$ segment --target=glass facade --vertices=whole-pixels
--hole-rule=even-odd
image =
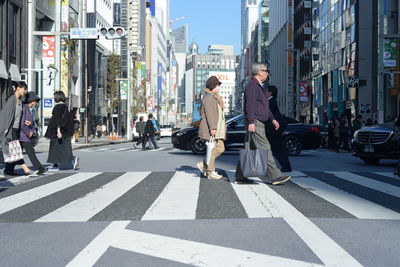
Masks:
[[[346,101],[355,100],[350,98],[348,83],[349,79],[357,77],[357,45],[356,0],[320,0],[314,3],[313,12],[313,38],[314,44],[313,53],[314,57],[313,66],[313,78],[314,104],[319,111],[315,112],[315,116],[321,124],[322,117],[331,118],[345,114],[351,117],[351,111],[346,112]],[[325,112],[325,116],[321,116],[321,112]]]

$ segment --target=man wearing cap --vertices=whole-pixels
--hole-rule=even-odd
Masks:
[[[212,136],[215,140],[215,146],[211,153],[211,158],[209,164],[204,161],[197,163],[197,166],[203,175],[210,179],[221,179],[223,176],[219,174],[215,171],[215,160],[225,151],[224,142],[226,135],[226,124],[224,114],[224,102],[219,94],[219,90],[221,83],[216,76],[211,76],[207,81],[201,108],[200,110],[201,114],[201,120],[199,130],[199,137],[208,142]]]
[[[272,184],[275,185],[284,183],[292,177],[283,175],[277,167],[271,151],[271,147],[266,136],[266,130],[265,123],[270,120],[277,131],[280,127],[278,122],[275,119],[269,108],[269,104],[268,99],[262,84],[267,80],[269,72],[266,64],[262,63],[254,63],[251,67],[252,78],[247,85],[244,92],[244,101],[245,123],[247,127],[247,131],[245,141],[245,146],[248,150],[251,143],[258,149],[267,150],[267,176],[272,180]],[[240,162],[238,162],[235,176],[236,178],[235,183],[239,184],[254,183],[245,177],[241,171]],[[251,141],[252,138],[254,142]]]
[[[19,139],[21,146],[25,150],[28,155],[31,162],[36,170],[31,176],[37,176],[42,174],[47,171],[40,162],[37,158],[35,152],[32,142],[32,137],[37,134],[33,116],[32,115],[31,109],[35,107],[37,103],[40,99],[33,91],[26,93],[25,98],[25,103],[23,106],[22,111],[21,126],[20,139]]]

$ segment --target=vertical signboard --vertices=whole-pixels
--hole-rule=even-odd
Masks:
[[[114,10],[113,11],[113,25],[116,26],[120,26],[121,24],[121,5],[120,1],[115,0],[113,6]]]
[[[69,67],[68,60],[69,62],[68,51],[68,36],[61,36],[61,69],[60,73],[61,81],[61,92],[62,90],[67,97],[68,95],[68,89],[69,71]],[[68,32],[69,30],[69,0],[62,0],[61,13],[61,31],[64,32]]]
[[[120,99],[123,100],[127,100],[128,86],[128,82],[124,80],[121,80],[119,84],[120,86]]]
[[[384,67],[396,67],[397,65],[397,60],[396,62],[397,56],[397,42],[398,42],[396,38],[385,38],[384,41]]]
[[[160,105],[162,101],[162,64],[160,63],[158,63],[158,66],[157,71],[158,69],[157,76],[157,104]]]
[[[308,100],[308,96],[309,86],[310,86],[309,82],[305,81],[301,81],[303,82],[300,82],[300,101],[303,102],[307,102]]]

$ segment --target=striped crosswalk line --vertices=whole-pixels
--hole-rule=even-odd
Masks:
[[[78,184],[91,178],[100,173],[92,172],[86,173],[79,173],[57,181],[34,188],[2,199],[0,199],[0,215],[6,212],[17,208],[29,203],[67,188],[74,185]]]
[[[37,222],[46,222],[69,221],[87,221],[110,204],[132,188],[145,178],[150,173],[143,172],[139,173],[127,173],[112,181],[98,189],[88,194],[84,197],[76,200],[38,219]]]
[[[121,220],[182,220],[234,218],[261,218],[284,217],[279,205],[271,197],[271,189],[307,217],[324,217],[324,207],[328,207],[335,216],[345,218],[374,219],[400,219],[400,212],[397,208],[400,204],[400,188],[396,182],[391,181],[385,184],[383,176],[375,177],[370,174],[355,173],[339,171],[335,172],[292,172],[293,180],[285,187],[271,187],[263,183],[240,185],[228,182],[234,181],[234,171],[226,171],[228,181],[213,181],[200,178],[196,170],[158,173],[154,172],[136,172],[104,173],[96,172],[63,174],[64,176],[52,181],[51,176],[45,179],[32,182],[33,186],[29,186],[31,179],[19,177],[0,182],[0,186],[7,184],[14,188],[0,192],[0,220],[9,222],[15,214],[21,221],[51,222],[92,221],[107,219],[116,220],[121,216]],[[47,204],[46,209],[37,208],[46,204],[46,199],[51,199],[58,203],[52,206]],[[38,211],[27,217],[24,212],[32,208]],[[146,197],[136,197],[143,190],[148,192]],[[86,184],[78,192],[74,187]],[[301,195],[294,194],[289,190],[297,190]],[[134,205],[128,201],[135,199]],[[315,201],[320,202],[313,208]],[[368,193],[359,193],[369,189]],[[96,176],[99,179],[90,179]],[[121,212],[125,208],[127,212]]]
[[[196,219],[196,210],[199,191],[200,180],[198,176],[192,173],[177,172],[159,196],[143,216],[142,220],[162,220],[185,219]]]
[[[312,193],[328,201],[345,210],[353,215],[358,218],[363,219],[400,219],[400,214],[391,210],[361,198],[332,186],[331,186],[313,178],[308,177],[306,178],[297,178],[293,179],[293,182],[304,188],[308,190]]]

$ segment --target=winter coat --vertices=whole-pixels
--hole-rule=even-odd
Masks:
[[[34,126],[34,122],[30,108],[25,104],[24,103],[23,108],[21,121],[21,125],[20,140],[22,142],[31,142],[30,136],[29,138],[30,133],[36,133],[36,130]],[[25,121],[27,121],[31,122],[31,125],[29,126],[28,127],[25,123]]]
[[[199,137],[205,140],[209,140],[211,136],[210,133],[211,130],[217,130],[216,139],[220,139],[225,140],[226,132],[226,125],[225,120],[222,109],[219,112],[219,106],[218,101],[211,93],[206,93],[203,97],[202,104],[200,109],[201,115],[201,120],[199,128]]]
[[[147,120],[145,127],[145,129],[144,133],[147,137],[147,135],[151,136],[155,136],[155,131],[154,126],[151,120]]]
[[[73,134],[73,121],[70,115],[70,113],[66,104],[62,103],[58,104],[56,104],[52,112],[52,116],[49,123],[47,130],[45,134],[45,137],[49,138],[53,138],[57,137],[57,129],[59,126],[63,137],[71,137]]]
[[[273,97],[269,99],[269,108],[271,112],[275,118],[278,122],[280,126],[278,130],[275,130],[275,127],[270,120],[266,122],[267,133],[268,137],[276,137],[281,136],[281,135],[286,128],[287,126],[287,122],[280,112],[278,105],[278,104],[275,97]]]
[[[8,98],[8,99],[2,110],[0,112],[0,145],[3,151],[3,153],[8,154],[8,143],[13,140],[12,139],[12,129],[14,122],[15,118],[16,102],[16,97],[17,96],[13,95]]]
[[[141,122],[137,122],[136,125],[136,130],[139,135],[143,135],[145,131],[145,129],[146,123],[142,121]]]

